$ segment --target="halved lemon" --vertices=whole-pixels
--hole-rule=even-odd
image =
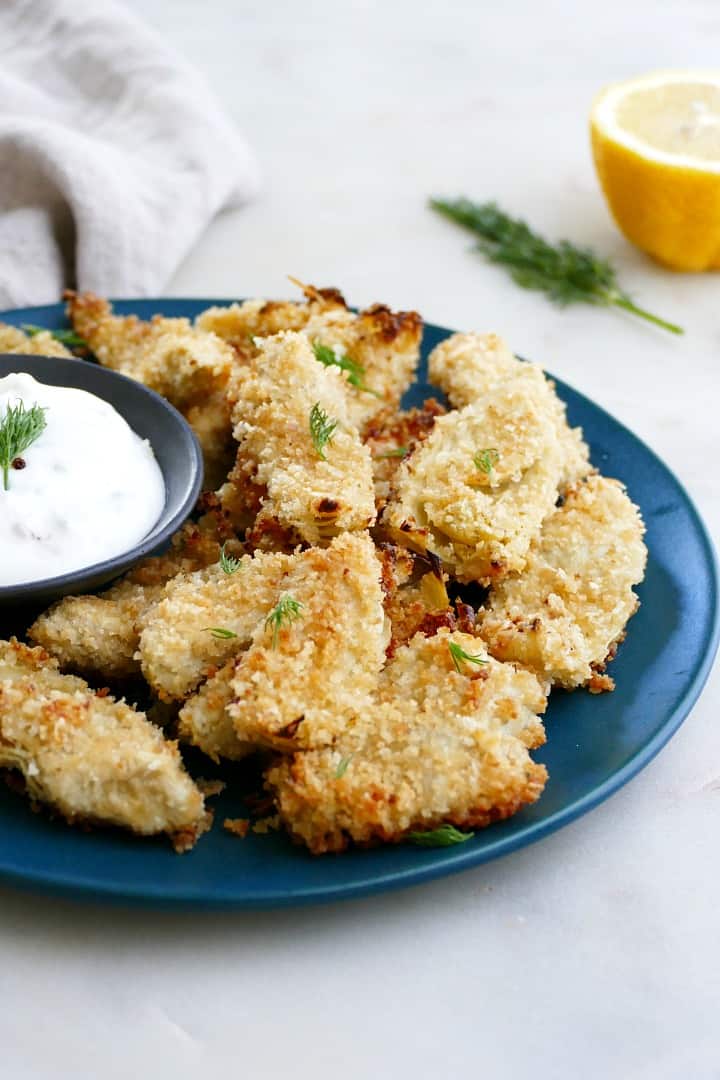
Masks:
[[[591,136],[596,169],[612,213],[621,230],[632,243],[673,269],[691,271],[720,268],[720,71],[662,71],[609,86],[596,97],[591,111]]]

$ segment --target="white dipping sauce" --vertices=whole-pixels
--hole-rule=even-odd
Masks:
[[[0,424],[8,408],[22,401],[27,411],[37,404],[45,409],[46,429],[21,455],[26,467],[9,469],[9,490],[4,490],[0,471],[0,587],[34,582],[84,568],[126,552],[147,535],[160,517],[166,500],[163,476],[148,442],[141,439],[111,405],[89,392],[45,385],[23,372],[0,378]]]

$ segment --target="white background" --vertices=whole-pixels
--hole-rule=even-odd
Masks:
[[[460,3],[222,0],[132,0],[132,6],[200,67],[261,158],[267,186],[256,204],[217,220],[171,282],[168,292],[181,295],[287,295],[286,274],[342,287],[353,304],[376,300],[419,309],[427,319],[460,328],[496,329],[520,352],[539,361],[619,416],[670,463],[692,492],[716,537],[719,530],[720,281],[717,275],[679,276],[658,269],[624,242],[610,221],[593,175],[586,122],[592,96],[604,83],[656,68],[717,65],[720,46],[720,8],[714,0]],[[174,915],[107,909],[0,891],[0,1074],[8,1080],[100,1080],[219,1076],[329,1080],[479,1077],[650,1080],[720,1077],[719,973],[720,689],[716,673],[683,729],[645,772],[606,804],[554,836],[494,864],[410,891],[337,906],[266,914]],[[493,197],[555,236],[565,235],[613,256],[636,299],[688,328],[680,341],[615,312],[579,307],[560,312],[468,253],[467,238],[424,208],[433,192]]]

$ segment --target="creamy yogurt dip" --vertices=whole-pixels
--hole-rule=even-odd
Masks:
[[[165,483],[149,442],[142,440],[111,405],[89,392],[45,385],[24,372],[0,378],[0,426],[9,409],[22,402],[28,411],[36,405],[45,409],[46,427],[9,470],[9,487],[5,491],[0,470],[0,587],[34,582],[84,568],[126,552],[147,535],[160,516],[165,502]]]

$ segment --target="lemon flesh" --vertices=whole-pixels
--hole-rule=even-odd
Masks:
[[[649,146],[694,159],[699,162],[710,161],[720,162],[720,87],[699,83],[672,83],[666,86],[639,90],[620,101],[616,114],[618,126],[625,131],[632,132]]]
[[[609,87],[595,99],[591,116],[591,136],[596,169],[614,218],[629,240],[664,264],[679,270],[703,270],[720,267],[720,73],[662,72]]]

